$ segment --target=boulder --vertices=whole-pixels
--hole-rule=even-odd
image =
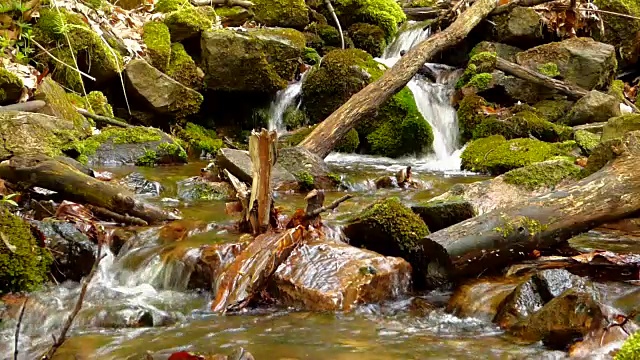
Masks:
[[[534,104],[540,101],[554,97],[554,91],[540,85],[534,84],[516,77],[504,74],[502,71],[494,71],[492,74],[494,88],[500,89],[508,96],[509,102],[515,102],[520,101],[529,104]]]
[[[139,195],[150,196],[159,196],[163,190],[163,186],[158,182],[154,181],[150,181],[145,178],[143,174],[136,172],[134,172],[129,174],[120,180],[119,183],[129,189],[134,193]]]
[[[277,163],[281,165],[287,172],[294,175],[299,182],[304,182],[311,176],[314,188],[323,189],[330,189],[336,186],[336,181],[323,159],[303,148],[299,147],[287,147],[279,150]]]
[[[312,241],[304,246],[296,248],[284,263],[279,267],[274,275],[273,286],[278,300],[286,305],[299,307],[311,311],[349,311],[359,304],[380,302],[403,295],[408,291],[411,281],[411,266],[405,260],[395,257],[386,257],[370,251],[339,243],[330,243],[319,241]]]
[[[274,27],[293,28],[302,30],[309,22],[308,8],[304,0],[254,0],[254,6],[252,9],[255,13],[255,20],[264,25],[270,27]]]
[[[452,200],[436,201],[430,201],[425,204],[411,207],[412,211],[419,215],[425,223],[430,231],[434,232],[445,228],[473,217],[475,216],[474,208],[470,202],[462,199],[450,199]]]
[[[601,13],[597,15],[602,19],[604,26],[604,31],[592,31],[594,38],[599,41],[615,46],[619,61],[620,67],[626,67],[637,62],[640,51],[637,35],[640,31],[640,5],[638,2],[622,0],[594,0],[594,4],[601,10],[607,11],[613,13]],[[616,14],[628,15],[632,17],[624,17]]]
[[[615,75],[617,64],[615,50],[613,46],[595,41],[590,38],[583,38],[575,37],[567,40],[541,45],[517,54],[516,59],[518,64],[539,72],[551,63],[556,65],[560,79],[566,82],[577,85],[588,90],[597,89],[607,89]]]
[[[484,52],[496,53],[497,56],[511,62],[515,62],[515,55],[518,53],[523,51],[522,49],[514,46],[509,45],[496,42],[482,41],[475,46],[470,53],[470,57],[479,53]]]
[[[348,28],[348,32],[350,37],[353,41],[355,47],[364,50],[374,57],[381,57],[386,47],[385,33],[379,26],[364,23],[357,23]]]
[[[520,7],[518,6],[509,12],[490,17],[490,21],[496,24],[493,28],[493,37],[497,42],[502,43],[526,47],[538,45],[544,42],[544,37],[542,32],[543,26],[543,18],[533,8],[527,7]]]
[[[69,121],[73,124],[75,129],[81,135],[87,136],[91,134],[91,125],[83,116],[79,114],[74,106],[65,95],[65,90],[49,76],[40,83],[34,96],[35,100],[41,100],[46,102],[46,106],[37,111],[41,113]]]
[[[125,69],[128,88],[128,93],[140,101],[138,108],[150,111],[156,114],[175,119],[181,119],[198,112],[203,99],[202,95],[195,91],[186,87],[160,71],[141,59],[135,59],[128,63]],[[165,123],[160,123],[159,126],[166,125]]]
[[[574,132],[574,137],[577,144],[582,150],[585,155],[589,156],[594,149],[596,148],[600,141],[602,135],[595,134],[586,130],[578,130]]]
[[[470,317],[492,322],[498,311],[499,306],[507,296],[511,294],[521,279],[505,278],[494,279],[485,277],[480,279],[470,281],[456,287],[447,304],[446,311],[460,318],[465,318]]]
[[[628,114],[625,115],[609,119],[603,128],[603,131],[601,141],[605,141],[621,137],[626,133],[631,131],[640,130],[640,114]]]
[[[98,247],[83,233],[73,224],[56,220],[48,219],[43,221],[34,221],[35,226],[41,232],[45,239],[47,246],[54,258],[54,262],[51,273],[57,282],[63,282],[67,280],[75,281],[79,281],[91,271],[96,258]]]
[[[253,18],[255,14],[251,9],[247,9],[239,6],[235,6],[231,7],[219,7],[215,9],[216,14],[220,17],[223,26],[228,27],[240,27],[245,23]]]
[[[70,155],[74,155],[81,163],[95,166],[100,165],[119,166],[117,165],[133,164],[141,166],[152,166],[158,164],[185,163],[188,158],[183,148],[168,135],[159,130],[153,128],[139,127],[125,128],[109,127],[103,129],[100,133],[84,140],[70,144],[65,151]]]
[[[268,93],[274,93],[286,87],[289,81],[293,80],[299,65],[296,59],[302,58],[305,45],[305,39],[303,34],[293,29],[277,29],[257,28],[246,31],[222,30],[207,31],[202,34],[201,44],[202,52],[202,66],[206,75],[205,82],[207,87],[212,90],[227,91],[238,91]]]
[[[429,234],[429,230],[421,218],[404,205],[396,198],[389,198],[377,201],[367,207],[358,215],[350,219],[344,229],[344,233],[351,245],[368,249],[386,256],[401,257],[410,262],[413,270],[413,280],[416,287],[420,288],[424,287],[424,275],[427,271],[420,249],[420,239]]]
[[[541,115],[546,120],[551,122],[555,122],[563,118],[568,111],[570,110],[574,103],[574,102],[564,99],[560,99],[558,100],[543,100],[534,104],[533,107],[537,113]]]
[[[582,172],[582,176],[585,177],[594,173],[602,168],[610,161],[622,154],[623,148],[623,143],[622,138],[618,137],[601,141],[596,147],[592,149],[591,153],[588,158],[586,165]]]
[[[556,142],[570,140],[573,135],[573,131],[571,127],[558,125],[545,120],[533,111],[529,110],[524,110],[503,119],[495,116],[487,117],[473,129],[472,138],[477,139],[487,137],[493,135],[501,135],[508,140],[518,138],[524,138],[533,137],[542,141],[549,142]]]
[[[7,70],[3,67],[0,67],[0,106],[13,104],[18,102],[22,94],[23,88],[23,84],[21,79],[11,72]]]
[[[247,151],[224,148],[218,152],[216,159],[217,163],[221,170],[225,169],[242,181],[252,184],[252,162]],[[297,186],[297,178],[286,170],[277,159],[276,163],[272,169],[272,180],[273,188],[276,190],[283,187],[293,187]]]
[[[147,54],[151,65],[161,71],[165,73],[168,68],[171,54],[171,39],[168,27],[164,23],[155,21],[150,21],[144,24],[142,38],[147,48]]]
[[[168,28],[170,34],[171,42],[179,42],[197,37],[204,31],[211,29],[212,25],[212,21],[207,17],[205,9],[192,6],[184,6],[176,11],[169,13],[165,18],[164,22]]]
[[[582,125],[594,122],[604,122],[613,117],[619,116],[621,115],[620,106],[620,101],[612,95],[605,94],[596,90],[592,90],[586,95],[577,101],[566,116],[560,121],[563,123],[571,126]]]
[[[579,180],[582,169],[572,161],[562,158],[553,160],[549,160],[532,164],[526,166],[511,170],[502,175],[506,183],[522,187],[531,191],[541,189],[550,189],[564,181]]]
[[[186,179],[182,180],[177,183],[177,197],[183,201],[214,200],[233,200],[235,196],[235,190],[228,182],[211,182],[197,176]]]
[[[184,47],[181,43],[175,43],[171,45],[171,53],[169,65],[167,69],[166,74],[183,85],[197,91],[202,89],[204,86],[204,74],[192,58],[186,51]]]

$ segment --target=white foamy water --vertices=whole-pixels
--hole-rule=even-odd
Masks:
[[[284,89],[277,92],[275,99],[271,103],[268,114],[269,116],[268,129],[271,131],[275,130],[279,134],[286,132],[286,128],[283,122],[283,117],[286,110],[296,102],[302,90],[302,85],[309,71],[307,71],[301,75],[300,80],[290,84]],[[299,107],[300,103],[296,105]]]

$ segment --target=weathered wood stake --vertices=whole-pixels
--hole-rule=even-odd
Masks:
[[[252,233],[256,235],[266,232],[269,228],[269,220],[272,204],[272,190],[271,175],[272,169],[276,162],[277,156],[277,132],[263,129],[259,132],[252,132],[249,142],[249,153],[252,163],[252,177],[253,181],[248,206],[245,210],[245,222],[250,222]]]

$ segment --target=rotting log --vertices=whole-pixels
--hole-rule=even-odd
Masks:
[[[462,41],[472,29],[486,17],[496,6],[496,0],[477,0],[473,5],[459,16],[457,20],[446,29],[428,38],[410,50],[392,67],[384,72],[382,76],[354,95],[344,104],[323,121],[298,145],[323,158],[327,156],[344,136],[362,120],[374,114],[379,107],[404,87],[425,63],[439,52],[448,48]]]
[[[179,217],[158,207],[135,198],[133,194],[123,188],[101,181],[82,173],[70,165],[44,155],[35,155],[31,156],[15,156],[0,165],[0,178],[24,187],[36,186],[60,193],[65,199],[82,204],[88,204],[107,209],[116,213],[141,219],[150,224],[155,224],[170,220],[178,219]]]
[[[249,201],[246,210],[244,220],[250,222],[252,233],[256,235],[266,232],[269,228],[269,222],[272,205],[272,194],[271,173],[277,159],[277,132],[263,129],[259,133],[254,131],[250,137],[249,142],[249,153],[252,163],[252,186]]]
[[[504,209],[498,209],[430,234],[421,243],[428,268],[425,278],[431,287],[437,287],[451,281],[497,271],[506,266],[525,258],[535,250],[553,248],[572,237],[605,223],[624,218],[640,211],[640,173],[636,170],[640,153],[640,130],[626,134],[620,147],[622,154],[595,173],[579,181],[556,189],[548,193],[527,199],[515,206]]]
[[[247,306],[256,295],[266,288],[269,279],[275,272],[280,264],[284,262],[296,247],[302,243],[304,230],[302,225],[279,233],[273,233],[263,234],[257,237],[235,258],[233,262],[224,269],[218,281],[216,295],[211,306],[211,311],[225,313],[229,311],[237,311]]]

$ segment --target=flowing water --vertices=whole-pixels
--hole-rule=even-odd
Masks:
[[[309,71],[305,71],[302,75],[300,79],[288,85],[285,89],[278,91],[275,98],[270,105],[268,113],[269,119],[268,126],[268,130],[272,131],[274,130],[281,134],[287,131],[283,121],[285,111],[299,100],[299,96],[302,90],[302,85]],[[300,107],[300,102],[298,102],[296,107]]]

